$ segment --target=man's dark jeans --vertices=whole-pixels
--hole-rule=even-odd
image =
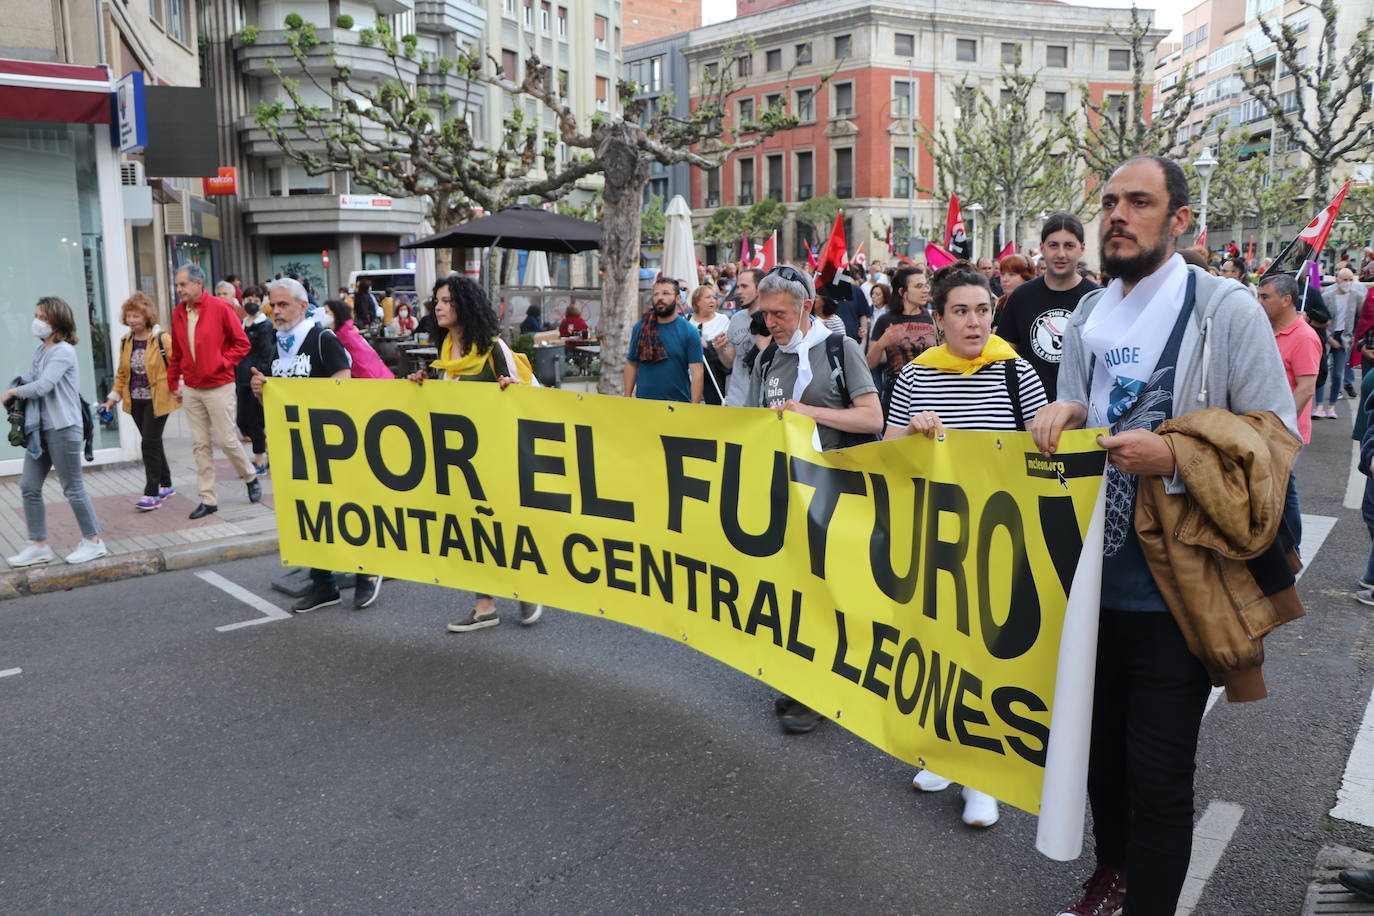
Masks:
[[[1211,684],[1205,669],[1189,650],[1171,614],[1164,612],[1101,610],[1088,785],[1093,814],[1097,861],[1126,872],[1128,889],[1126,911],[1131,916],[1173,916],[1189,863],[1193,828],[1193,781],[1198,734]]]

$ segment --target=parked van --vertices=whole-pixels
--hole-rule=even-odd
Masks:
[[[412,269],[389,269],[360,270],[351,272],[348,279],[348,287],[350,294],[356,291],[357,279],[365,277],[369,280],[373,293],[380,300],[395,291],[415,292],[416,288],[416,271]]]

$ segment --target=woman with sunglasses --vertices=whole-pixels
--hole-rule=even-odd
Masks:
[[[932,289],[935,324],[944,343],[927,350],[902,369],[892,395],[884,439],[895,439],[914,434],[943,438],[944,428],[978,430],[1021,430],[1048,401],[1038,375],[1029,362],[1019,358],[1009,344],[991,333],[992,301],[987,279],[969,263],[961,261],[935,272]],[[989,827],[999,819],[998,804],[992,796],[966,786],[963,790],[964,806],[962,820],[971,827]],[[928,770],[921,770],[912,781],[916,790],[935,793],[949,787],[952,782]]]

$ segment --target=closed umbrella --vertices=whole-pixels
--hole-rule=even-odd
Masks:
[[[525,273],[524,285],[542,289],[549,287],[551,283],[546,254],[540,251],[530,251]]]
[[[663,275],[669,278],[679,280],[689,291],[697,285],[696,260],[690,209],[682,195],[675,195],[666,208],[665,217],[664,249],[662,267]]]

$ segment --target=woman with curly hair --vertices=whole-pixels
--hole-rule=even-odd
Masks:
[[[520,384],[517,364],[513,353],[498,336],[497,316],[485,293],[477,283],[467,277],[452,275],[437,282],[433,289],[433,307],[434,327],[430,340],[439,350],[438,357],[430,365],[440,379],[471,382],[496,382],[503,389],[513,384]],[[500,621],[492,595],[477,594],[475,607],[467,615],[447,627],[449,632],[461,633],[499,625]],[[542,614],[542,605],[519,601],[519,622],[523,625],[534,624]],[[423,384],[430,374],[422,369],[407,377],[413,382]]]

